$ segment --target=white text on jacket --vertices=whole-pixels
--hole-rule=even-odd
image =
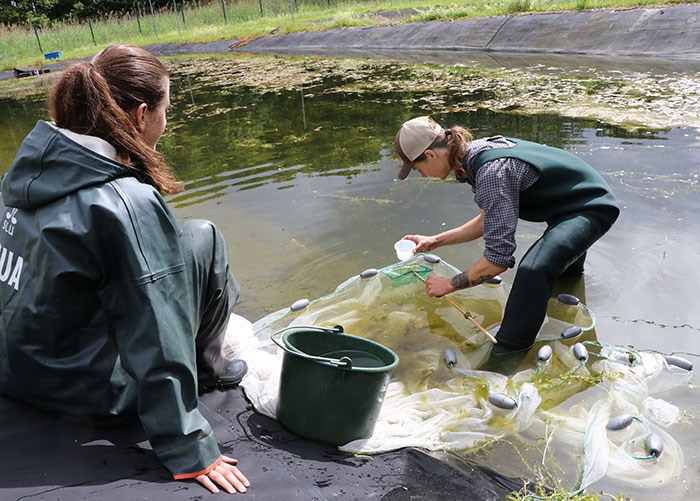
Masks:
[[[21,275],[24,259],[19,255],[15,257],[13,252],[0,245],[0,283],[5,283],[16,290],[19,290],[20,277]]]

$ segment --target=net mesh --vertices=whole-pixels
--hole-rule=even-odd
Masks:
[[[344,326],[345,332],[378,342],[398,353],[401,362],[394,370],[373,435],[339,447],[346,452],[372,454],[414,445],[435,453],[446,451],[473,460],[508,476],[555,482],[573,494],[606,479],[615,485],[656,486],[677,484],[685,454],[669,431],[682,417],[675,405],[666,400],[677,390],[686,389],[695,372],[671,367],[662,355],[601,343],[595,339],[595,317],[583,303],[569,304],[552,298],[534,348],[506,373],[486,370],[493,344],[451,304],[426,296],[423,281],[432,273],[449,278],[460,271],[441,260],[434,262],[423,255],[349,278],[331,293],[314,300],[298,312],[286,307],[251,324],[243,319],[228,324],[228,355],[246,359],[250,370],[241,384],[256,410],[275,419],[282,352],[270,340],[271,335],[290,326],[311,325],[321,327]],[[502,318],[510,286],[504,283],[482,285],[450,294],[450,298],[489,330],[495,330]],[[605,428],[610,418],[626,411],[635,417],[633,429],[628,432],[613,432]],[[661,457],[650,457],[644,443],[651,434],[665,445]],[[546,344],[553,348],[549,360],[538,360],[538,348]],[[562,332],[574,325],[582,332],[575,339],[562,339]],[[494,394],[516,405],[510,409],[494,405]]]
[[[410,262],[400,262],[382,269],[381,272],[391,279],[393,287],[400,286],[415,282],[417,280],[424,282],[434,269],[421,262],[412,261]]]

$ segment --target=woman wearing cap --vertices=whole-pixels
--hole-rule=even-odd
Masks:
[[[453,172],[458,181],[470,183],[481,213],[461,226],[432,236],[408,235],[403,238],[416,242],[415,252],[427,252],[442,246],[473,241],[483,236],[485,244],[484,254],[471,268],[455,276],[447,278],[431,275],[426,282],[426,293],[431,296],[439,296],[483,283],[515,265],[515,233],[518,219],[548,223],[545,232],[528,250],[520,261],[504,313],[504,317],[496,337],[500,348],[513,351],[525,350],[532,346],[544,319],[554,280],[563,274],[582,274],[587,249],[608,231],[618,216],[619,210],[613,191],[599,173],[579,158],[566,151],[527,141],[499,136],[474,140],[467,130],[457,125],[445,130],[428,116],[421,116],[405,122],[395,136],[394,145],[403,162],[398,177],[404,180],[413,169],[423,176],[445,179]]]
[[[175,479],[195,479],[211,491],[244,492],[251,484],[236,466],[237,460],[222,455],[211,427],[198,408],[198,392],[236,386],[246,373],[247,365],[241,360],[228,361],[221,354],[229,316],[239,296],[239,288],[230,272],[224,237],[210,221],[189,220],[180,227],[161,194],[176,193],[183,188],[155,148],[165,129],[169,95],[169,72],[155,56],[137,46],[111,45],[88,62],[74,63],[55,82],[49,101],[53,122],[39,121],[22,144],[12,166],[1,182],[8,223],[0,231],[1,268],[10,271],[0,273],[0,393],[69,418],[96,423],[119,423],[125,416],[137,415],[157,456]]]

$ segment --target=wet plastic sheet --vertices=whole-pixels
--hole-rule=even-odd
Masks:
[[[648,486],[649,494],[634,499],[690,499],[688,492],[696,482],[697,417],[700,413],[692,372],[673,365],[662,355],[584,340],[585,335],[567,342],[549,341],[553,353],[549,362],[525,364],[509,376],[494,375],[491,389],[519,398],[523,410],[518,413],[494,407],[491,420],[474,429],[445,430],[432,410],[416,394],[438,386],[432,394],[441,398],[463,387],[482,407],[466,408],[452,405],[459,417],[486,415],[488,385],[478,382],[482,370],[467,368],[466,363],[480,357],[478,349],[459,353],[456,367],[467,376],[449,370],[437,354],[416,356],[415,363],[428,363],[416,377],[393,382],[390,389],[406,400],[403,407],[386,404],[387,417],[393,414],[397,422],[385,421],[393,441],[385,446],[403,448],[381,454],[350,454],[294,436],[268,417],[250,408],[241,389],[203,394],[199,407],[211,425],[223,452],[239,459],[239,466],[253,483],[245,499],[462,499],[467,491],[475,500],[499,501],[521,486],[502,477],[538,480],[545,473],[573,492],[586,485],[614,493],[636,484]],[[210,494],[193,481],[174,482],[149,448],[140,424],[135,421],[108,428],[67,421],[0,397],[0,462],[6,466],[0,478],[0,499],[38,498],[49,500],[99,499],[107,501],[137,498],[154,500],[221,499],[221,495]],[[256,333],[248,320],[233,316],[229,336],[252,367],[244,383],[249,400],[258,407],[265,399],[274,416],[276,357],[280,356],[261,330]],[[430,308],[450,319],[459,335],[442,346],[457,346],[463,337],[470,338],[477,330],[443,301],[425,298],[421,285],[409,282],[417,287],[414,299],[438,332],[451,332]],[[334,292],[297,312],[281,311],[262,320],[284,326],[321,306],[334,305]],[[439,436],[443,450],[404,448],[407,436],[417,443],[420,436]],[[606,418],[626,412],[634,416],[628,427],[615,431],[607,430]],[[449,450],[450,445],[473,441],[472,433],[500,435],[468,450]],[[650,432],[660,437],[664,452],[657,458],[649,458],[644,443]],[[522,399],[534,387],[541,402],[530,416]],[[582,365],[571,349],[578,341],[589,350],[590,359]],[[342,289],[353,287],[373,282],[353,277]],[[484,321],[478,301],[468,302],[475,316]],[[378,331],[392,329],[390,322],[378,326],[371,315],[367,320]],[[497,286],[479,291],[503,297]],[[393,287],[386,274],[380,281]],[[456,403],[464,395],[450,395]],[[553,337],[559,328],[550,328]]]
[[[458,273],[457,269],[442,261],[433,264],[421,254],[414,259],[378,270],[368,270],[342,283],[333,293],[313,301],[305,308],[295,311],[290,308],[273,313],[249,326],[237,324],[234,318],[231,323],[228,338],[233,351],[248,362],[251,369],[242,386],[259,412],[274,418],[282,353],[270,340],[270,335],[286,327],[305,325],[328,327],[341,324],[346,332],[379,342],[398,353],[401,362],[393,374],[393,383],[389,389],[389,395],[402,395],[407,398],[418,393],[435,389],[456,397],[470,399],[460,402],[461,406],[473,407],[475,397],[474,386],[485,385],[501,390],[508,381],[502,375],[483,371],[471,379],[459,377],[443,363],[445,349],[455,350],[459,368],[466,370],[480,368],[488,358],[492,344],[485,335],[448,302],[425,296],[423,283],[419,278],[433,272],[443,276],[451,276]],[[495,331],[501,319],[509,287],[506,283],[489,284],[450,295],[452,300],[471,314],[485,328]],[[560,339],[562,331],[577,324],[583,332],[594,327],[593,315],[583,304],[569,305],[553,299],[550,303],[548,316],[538,336],[538,340]],[[239,331],[253,330],[253,336],[240,336]],[[393,406],[383,405],[388,410]]]
[[[501,501],[517,486],[487,470],[472,466],[467,473],[454,468],[446,458],[434,459],[420,450],[407,449],[371,457],[354,457],[320,444],[297,438],[274,421],[252,410],[240,389],[226,391],[213,391],[200,398],[200,409],[211,425],[223,452],[239,460],[238,466],[251,481],[251,487],[241,500],[295,500],[420,499],[461,499],[464,492],[471,492],[476,500]],[[39,411],[0,396],[0,463],[4,465],[0,478],[0,500],[38,499],[49,501],[119,501],[141,499],[152,501],[228,500],[227,494],[211,494],[194,481],[173,481],[145,441],[143,429],[136,419],[116,426],[104,427],[69,421]]]
[[[596,323],[592,312],[573,297],[551,298],[548,313],[536,340],[552,350],[506,375],[485,370],[493,344],[451,304],[425,295],[423,280],[431,273],[450,277],[459,271],[433,256],[418,255],[409,261],[374,270],[368,270],[343,282],[333,293],[313,301],[299,301],[289,309],[280,310],[252,324],[242,319],[232,329],[230,350],[248,361],[251,370],[241,384],[256,410],[274,419],[282,353],[269,341],[270,335],[288,326],[310,325],[327,327],[342,325],[346,332],[380,342],[399,354],[400,364],[394,371],[373,436],[338,447],[342,451],[359,454],[374,454],[414,446],[430,451],[446,451],[469,458],[479,449],[504,441],[522,441],[533,456],[522,458],[527,467],[515,473],[527,478],[536,462],[539,481],[551,481],[571,492],[580,492],[607,476],[638,486],[657,486],[677,481],[684,461],[682,448],[666,429],[678,422],[679,408],[663,400],[664,391],[690,383],[694,372],[671,365],[663,355],[602,344],[595,341],[581,341]],[[507,283],[493,283],[461,291],[449,297],[489,330],[495,332],[501,319],[509,288]],[[610,431],[607,424],[622,413],[631,416],[625,429]],[[662,449],[659,455],[649,453],[649,439]],[[445,362],[448,351],[454,355],[453,366]],[[565,474],[561,465],[574,465]]]
[[[640,352],[597,342],[561,338],[576,325],[580,334],[592,329],[596,321],[586,306],[568,298],[550,300],[548,314],[537,339],[552,348],[551,355],[507,375],[482,370],[493,346],[486,336],[445,300],[426,297],[422,280],[431,272],[450,277],[459,271],[443,261],[435,263],[420,255],[411,260],[378,270],[368,270],[347,280],[325,297],[273,313],[252,325],[242,320],[232,327],[230,350],[248,361],[251,370],[241,385],[257,410],[274,419],[282,353],[269,340],[270,335],[288,326],[311,325],[328,327],[341,324],[347,332],[380,342],[398,353],[401,361],[393,374],[373,436],[341,446],[339,450],[359,454],[373,454],[415,446],[431,451],[447,451],[466,457],[490,444],[503,440],[529,443],[532,456],[524,455],[523,477],[532,473],[535,462],[542,478],[555,477],[558,485],[577,493],[607,476],[639,486],[657,486],[677,481],[684,462],[682,448],[666,429],[678,422],[679,408],[663,400],[664,391],[688,384],[693,372],[670,364],[662,354]],[[508,283],[484,284],[449,296],[489,330],[497,329],[508,293]],[[629,426],[611,432],[607,423],[620,414],[631,415]],[[662,454],[650,455],[648,443],[651,436],[652,444],[661,445]],[[448,349],[456,356],[452,368],[444,360]],[[567,476],[559,473],[562,464],[574,465]],[[499,398],[515,405],[499,407]]]

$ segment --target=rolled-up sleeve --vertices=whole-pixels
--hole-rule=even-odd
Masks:
[[[517,247],[515,237],[519,215],[519,199],[521,191],[531,186],[539,177],[538,171],[528,163],[512,158],[502,158],[484,164],[478,171],[475,184],[475,202],[484,211],[484,241],[485,245],[484,256],[488,261],[495,265],[511,269],[515,264],[514,254]]]
[[[519,189],[509,174],[507,165],[510,159],[500,159],[485,164],[479,171],[476,179],[475,202],[484,211],[484,241],[485,245],[484,256],[488,261],[495,265],[511,269],[515,263],[514,253],[516,249],[515,236],[518,218],[518,203]]]

